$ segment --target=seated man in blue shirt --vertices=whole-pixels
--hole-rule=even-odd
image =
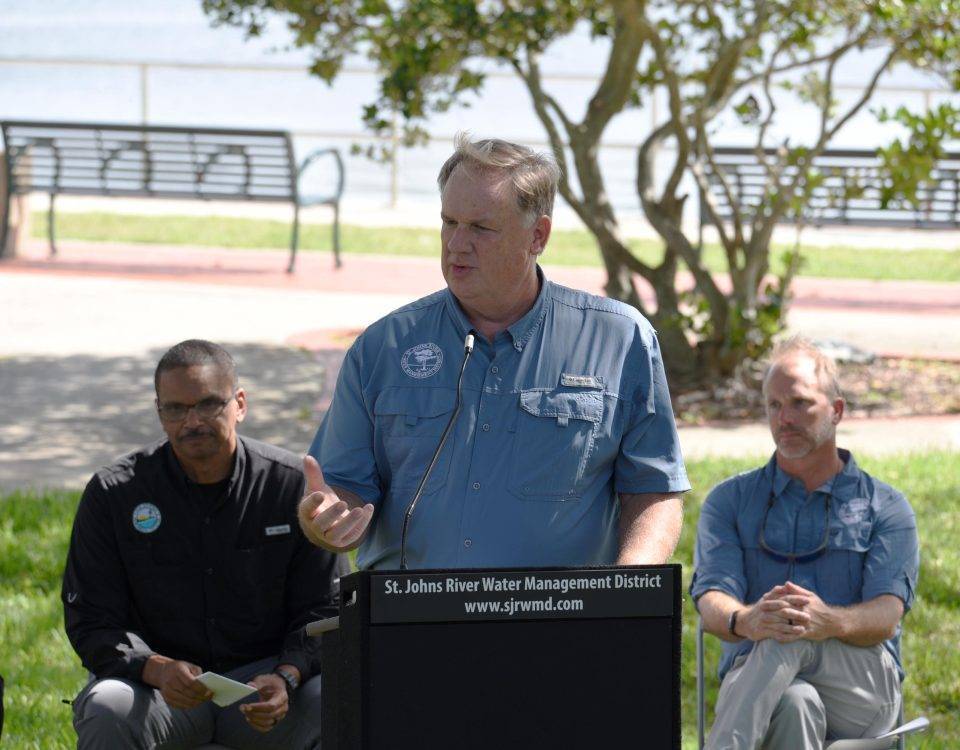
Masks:
[[[454,408],[466,334],[476,333],[476,348],[463,374],[462,410],[430,476],[409,527],[407,557],[410,568],[443,568],[663,563],[670,557],[680,532],[682,509],[678,493],[689,490],[656,335],[649,323],[631,306],[550,283],[536,264],[550,237],[552,209],[559,173],[554,161],[521,146],[497,140],[473,142],[461,136],[438,178],[441,194],[441,266],[448,287],[398,310],[370,326],[346,354],[330,408],[305,459],[308,493],[300,507],[301,526],[314,543],[337,552],[360,546],[357,561],[360,568],[399,568],[403,517]]]
[[[764,382],[764,395],[776,452],[766,466],[727,480],[712,491],[703,506],[697,533],[694,576],[691,589],[706,630],[722,639],[721,686],[708,749],[761,748],[793,750],[823,747],[824,739],[872,737],[891,729],[898,714],[902,673],[899,652],[900,621],[913,602],[919,563],[917,531],[913,511],[902,494],[859,469],[850,453],[836,447],[836,428],[845,410],[833,362],[806,340],[792,339],[776,349]]]

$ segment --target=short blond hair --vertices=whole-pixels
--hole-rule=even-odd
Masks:
[[[798,355],[806,356],[813,360],[815,367],[815,372],[822,391],[831,401],[844,398],[839,382],[837,366],[834,359],[820,350],[812,341],[802,336],[796,335],[781,342],[773,349],[763,382],[763,390],[765,394],[769,376],[776,365],[787,358]]]
[[[498,139],[485,139],[471,142],[469,132],[460,132],[455,137],[454,152],[442,166],[438,176],[438,183],[441,193],[455,168],[461,164],[483,171],[502,172],[514,191],[519,211],[527,218],[529,224],[541,215],[551,216],[560,176],[560,170],[551,155],[535,151],[525,146]]]

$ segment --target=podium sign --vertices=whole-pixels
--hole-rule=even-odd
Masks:
[[[680,569],[679,565],[631,568],[390,571],[366,571],[342,578],[340,630],[323,642],[324,705],[323,750],[414,750],[629,747],[663,750],[680,747]]]

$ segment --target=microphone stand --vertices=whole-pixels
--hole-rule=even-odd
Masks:
[[[437,447],[427,468],[420,481],[413,498],[406,509],[402,527],[401,540],[401,555],[400,570],[407,570],[406,542],[409,523],[414,510],[421,496],[426,483],[434,468],[451,430],[460,412],[462,405],[462,381],[466,365],[474,348],[475,338],[474,333],[470,331],[465,338],[464,345],[464,355],[458,376],[455,408],[441,436]]]

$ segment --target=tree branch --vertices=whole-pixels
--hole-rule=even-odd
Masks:
[[[615,2],[614,7],[616,21],[612,45],[606,68],[594,94],[589,101],[582,125],[583,136],[589,141],[596,142],[610,120],[626,106],[636,79],[638,62],[644,41],[637,20],[639,13],[632,2]]]
[[[511,61],[514,69],[527,86],[535,111],[547,132],[551,147],[561,171],[559,190],[562,196],[599,241],[607,254],[614,253],[616,258],[632,271],[647,278],[654,270],[634,256],[620,237],[616,221],[604,196],[601,183],[599,190],[578,195],[574,193],[565,148],[566,143],[553,119],[553,115],[560,121],[570,141],[574,140],[579,126],[568,118],[556,100],[545,91],[535,53],[527,48],[527,70],[516,60]],[[578,174],[582,171],[583,165],[578,159],[577,164]]]
[[[702,263],[701,259],[675,220],[666,214],[656,199],[649,170],[645,166],[650,158],[650,152],[656,144],[668,134],[673,134],[677,131],[671,120],[654,130],[645,140],[638,151],[637,190],[646,216],[657,231],[667,243],[668,247],[676,249],[695,277],[698,287],[708,301],[714,321],[726,320],[727,308],[726,298]]]
[[[814,159],[822,154],[827,144],[846,123],[859,112],[872,97],[881,77],[889,68],[902,50],[905,43],[899,42],[893,46],[883,62],[877,67],[859,99],[831,126],[829,122],[829,101],[824,102],[824,112],[821,119],[821,129],[816,143],[809,151],[805,168],[799,169],[785,189],[781,187],[778,191],[777,198],[770,212],[764,218],[763,222],[754,229],[755,234],[759,232],[759,239],[769,238],[772,234],[773,228],[785,212],[788,202],[786,197],[794,194],[802,181],[806,180],[807,172],[812,166]],[[832,91],[832,73],[839,56],[828,69],[828,80],[827,95],[830,96]]]
[[[569,179],[569,170],[565,149],[565,140],[560,133],[550,111],[558,118],[566,131],[568,140],[574,126],[567,118],[564,112],[543,88],[541,76],[535,54],[527,48],[527,69],[525,70],[515,58],[511,63],[515,71],[525,83],[536,113],[547,132],[554,156],[560,169],[559,189],[564,198],[576,210],[578,204],[582,206],[583,198],[574,195]]]

